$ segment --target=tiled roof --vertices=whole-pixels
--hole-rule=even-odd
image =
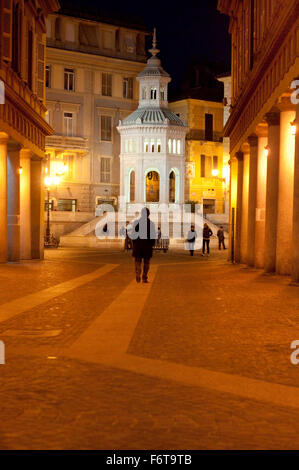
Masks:
[[[139,108],[132,113],[123,120],[121,124],[125,126],[125,125],[146,124],[167,124],[166,119],[168,119],[170,125],[185,126],[184,121],[171,111],[167,108]]]

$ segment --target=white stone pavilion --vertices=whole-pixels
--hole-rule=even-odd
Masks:
[[[153,55],[148,59],[145,69],[137,76],[140,86],[139,105],[138,109],[121,121],[118,127],[121,137],[120,172],[120,195],[125,197],[126,203],[154,204],[152,203],[184,204],[185,141],[185,137],[187,129],[185,123],[175,114],[168,109],[168,85],[171,79],[168,73],[162,68],[160,59],[156,56],[159,52],[156,41],[156,34],[154,30],[153,47],[149,52]]]

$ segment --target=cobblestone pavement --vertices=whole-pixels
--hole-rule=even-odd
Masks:
[[[290,343],[298,338],[299,288],[291,286],[288,278],[264,275],[261,271],[229,265],[223,253],[214,252],[209,259],[197,255],[192,259],[183,251],[156,254],[153,260],[149,286],[137,285],[134,280],[133,264],[131,255],[117,251],[60,249],[46,252],[46,261],[0,266],[0,340],[4,341],[6,350],[6,365],[0,365],[0,449],[296,449],[299,445],[299,367],[290,364]],[[14,305],[8,303],[17,298],[25,305],[23,311],[13,311]],[[5,308],[10,308],[10,319],[4,320]],[[37,303],[47,291],[47,300]]]

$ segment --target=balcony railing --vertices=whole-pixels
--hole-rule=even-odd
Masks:
[[[56,149],[66,151],[74,151],[80,153],[88,153],[88,139],[80,137],[61,136],[53,135],[46,138],[46,148],[50,149]]]
[[[9,66],[2,61],[0,72],[0,79],[4,82],[6,87],[10,87],[19,97],[29,104],[32,109],[42,117],[44,118],[46,110],[44,103],[40,100],[36,94],[30,89],[25,81]]]
[[[223,133],[214,131],[213,134],[212,139],[206,139],[206,137],[205,130],[193,129],[194,130],[190,130],[186,137],[188,141],[189,140],[207,141],[218,142],[223,142]]]

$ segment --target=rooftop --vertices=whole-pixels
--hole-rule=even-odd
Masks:
[[[61,9],[58,12],[59,14],[103,23],[109,24],[126,28],[149,32],[149,31],[144,21],[141,17],[125,16],[119,13],[117,9],[112,6],[109,8],[105,3],[105,7],[101,7],[99,3],[96,3],[91,6],[88,2],[83,11],[82,6],[82,2],[75,0],[60,0]]]
[[[145,124],[165,124],[185,127],[184,121],[171,111],[167,108],[158,108],[139,108],[124,119],[120,124],[124,126],[128,125]]]

